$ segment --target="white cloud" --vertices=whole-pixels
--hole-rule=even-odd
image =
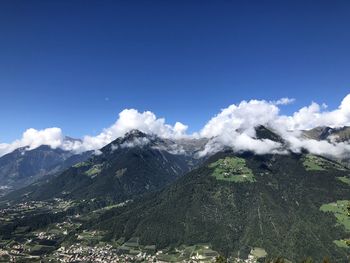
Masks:
[[[285,104],[292,100],[282,99],[275,102],[269,102],[262,100],[258,100],[244,101],[236,105],[234,104],[224,109],[210,120],[199,133],[199,137],[216,137],[207,146],[202,153],[213,152],[220,150],[225,146],[229,146],[238,151],[245,150],[253,151],[258,154],[261,154],[270,152],[281,153],[281,144],[266,140],[259,140],[255,138],[255,127],[262,125],[273,128],[289,145],[291,151],[299,152],[304,148],[315,154],[338,156],[344,156],[350,152],[349,144],[345,143],[331,143],[331,142],[301,139],[301,135],[300,130],[305,130],[320,126],[340,127],[350,125],[350,93],[343,100],[338,108],[332,111],[326,111],[325,107],[314,102],[308,106],[302,108],[290,116],[280,115],[278,105]]]
[[[76,152],[80,152],[88,150],[96,150],[101,148],[115,139],[123,135],[127,132],[133,129],[137,129],[148,134],[154,134],[164,138],[180,138],[187,137],[186,132],[188,126],[176,121],[175,125],[166,124],[164,118],[157,118],[155,114],[149,111],[139,112],[134,109],[125,109],[119,113],[119,117],[113,125],[108,128],[103,129],[101,133],[96,136],[86,136],[80,141],[65,140],[62,132],[60,128],[50,128],[42,130],[30,129],[23,133],[22,138],[9,144],[4,143],[0,144],[0,156],[10,152],[19,147],[28,146],[32,149],[44,144],[55,148],[59,147],[66,150],[71,150]]]
[[[295,99],[293,98],[283,97],[285,98],[282,98],[276,101],[272,101],[271,103],[277,105],[286,105],[291,104],[295,102]]]
[[[83,140],[82,147],[85,150],[97,149],[102,147],[117,138],[124,135],[127,132],[133,129],[137,129],[145,133],[150,134],[154,134],[164,138],[180,138],[186,136],[186,130],[189,127],[177,121],[174,126],[165,123],[165,118],[157,118],[155,114],[149,111],[146,111],[141,113],[134,109],[126,109],[119,113],[119,117],[115,123],[110,127],[103,130],[99,135],[95,136],[85,136]]]
[[[49,128],[41,130],[37,130],[32,128],[28,129],[22,134],[22,138],[13,142],[9,144],[3,143],[0,144],[0,156],[13,151],[18,148],[27,146],[30,150],[38,147],[41,145],[48,145],[54,148],[63,146],[64,137],[60,128],[53,127],[55,128]]]
[[[151,143],[150,139],[146,137],[142,137],[140,138],[133,138],[132,140],[123,142],[120,146],[120,149],[121,148],[129,148],[138,147],[142,147]],[[117,145],[113,145],[112,150],[117,149],[119,146]]]
[[[268,139],[256,139],[245,133],[239,133],[232,131],[234,132],[225,132],[219,136],[212,138],[206,145],[203,151],[199,152],[199,156],[203,156],[217,152],[227,147],[232,148],[235,152],[250,151],[254,152],[257,154],[261,154],[276,153],[283,154],[287,152],[282,149],[282,144]]]
[[[282,125],[286,127],[291,130],[300,130],[311,129],[318,126],[323,126],[338,127],[350,125],[350,94],[348,94],[342,101],[339,107],[332,111],[327,111],[325,107],[314,102],[311,103],[311,105],[302,108],[291,116],[280,116],[276,121],[276,125]]]
[[[228,107],[224,109],[217,115],[210,120],[199,133],[201,137],[209,137],[220,136],[224,133],[229,133],[233,132],[237,130],[244,133],[254,136],[254,127],[261,125],[266,125],[278,117],[279,110],[278,107],[271,103],[264,101],[252,100],[248,102],[244,101],[237,105],[233,104]]]
[[[311,139],[304,139],[297,137],[290,136],[286,139],[289,143],[289,149],[294,152],[301,152],[302,149],[305,149],[314,154],[326,156],[331,157],[335,157],[339,158],[346,157],[350,155],[350,144],[345,142],[341,142],[337,143],[325,141],[319,141]]]
[[[315,127],[322,126],[338,127],[350,125],[350,93],[343,100],[338,108],[332,111],[326,111],[323,106],[313,102],[308,106],[302,108],[290,116],[282,115],[279,114],[279,109],[275,103],[262,100],[243,101],[237,105],[233,104],[223,110],[209,121],[200,132],[201,136],[209,137],[219,135],[227,130],[242,130],[246,133],[253,134],[253,127],[260,125],[267,125],[281,131],[296,130],[302,130],[311,129]]]
[[[255,126],[264,125],[272,128],[288,142],[290,149],[297,152],[304,148],[316,154],[330,154],[340,156],[349,153],[349,143],[322,142],[301,138],[300,131],[320,126],[340,127],[350,125],[350,93],[342,101],[338,108],[330,110],[322,104],[312,102],[309,106],[305,106],[289,116],[280,114],[279,105],[291,104],[295,99],[285,98],[274,101],[252,100],[230,105],[208,121],[202,129],[191,135],[187,134],[188,126],[178,122],[173,125],[167,124],[164,118],[159,118],[151,111],[140,112],[134,109],[126,109],[120,112],[118,118],[114,124],[107,128],[103,129],[101,133],[96,136],[86,136],[80,141],[66,141],[60,128],[50,128],[42,130],[29,129],[23,133],[22,138],[8,144],[4,143],[0,144],[0,156],[19,147],[28,146],[31,150],[43,144],[49,145],[53,148],[60,147],[64,149],[79,152],[99,149],[132,129],[137,129],[145,133],[157,135],[164,138],[175,139],[188,137],[199,138],[212,138],[205,148],[202,154],[214,152],[226,146],[230,147],[237,151],[249,150],[260,154],[272,152],[282,153],[281,144],[270,140],[260,140],[255,138]]]

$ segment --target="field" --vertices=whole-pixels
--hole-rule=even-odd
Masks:
[[[336,178],[346,184],[350,185],[350,178],[348,177],[342,176],[344,177],[338,177]]]
[[[233,182],[241,183],[242,182],[255,182],[254,174],[253,174],[252,170],[247,167],[244,159],[237,157],[226,157],[215,162],[209,165],[210,168],[214,168],[212,175],[218,180]]]
[[[267,256],[267,254],[265,250],[261,248],[256,247],[251,250],[251,255],[252,255],[256,258],[263,258]]]
[[[348,245],[347,245],[345,240],[335,240],[334,242],[338,247],[345,248],[349,248]]]
[[[324,158],[309,154],[308,154],[304,157],[303,164],[304,166],[307,171],[323,171],[328,169],[345,170],[343,166],[339,165],[339,164],[328,160]]]
[[[348,200],[340,200],[335,203],[325,204],[321,206],[320,210],[324,212],[330,212],[334,214],[337,219],[337,222],[342,225],[344,226],[347,231],[350,231],[350,216],[347,215],[347,209],[346,209],[349,202]]]
[[[77,236],[77,240],[82,243],[88,245],[96,245],[100,243],[105,233],[101,231],[94,231],[82,230]]]
[[[102,169],[102,165],[99,164],[97,165],[92,166],[89,170],[85,172],[85,174],[93,178],[94,177],[100,173]]]

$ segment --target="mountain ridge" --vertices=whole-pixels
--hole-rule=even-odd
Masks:
[[[18,189],[34,182],[39,179],[59,172],[78,162],[86,160],[91,154],[91,152],[86,152],[78,154],[58,148],[54,149],[47,145],[42,145],[34,149],[30,149],[29,147],[22,147],[0,157],[0,182],[3,188],[2,195],[12,190]]]
[[[159,189],[181,176],[199,163],[201,159],[195,157],[195,151],[186,151],[174,141],[160,138],[154,135],[148,135],[137,130],[133,130],[118,138],[102,148],[99,152],[86,161],[75,165],[71,167],[62,173],[49,180],[42,181],[22,189],[21,190],[5,197],[11,199],[21,195],[29,200],[42,200],[52,198],[71,198],[75,199],[98,198],[105,198],[109,200],[117,200],[122,201],[147,192]],[[197,147],[201,148],[201,144]]]

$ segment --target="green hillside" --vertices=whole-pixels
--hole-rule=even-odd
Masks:
[[[334,214],[324,212],[324,205],[341,200],[350,200],[350,186],[336,177],[349,178],[349,170],[337,165],[329,165],[330,161],[321,157],[313,157],[302,155],[270,155],[258,156],[251,154],[236,155],[231,152],[217,154],[201,167],[191,172],[161,192],[123,207],[108,210],[98,218],[89,223],[84,227],[106,231],[105,240],[138,237],[143,245],[153,244],[162,247],[208,243],[212,244],[213,248],[228,256],[237,256],[254,247],[265,249],[269,256],[277,257],[281,255],[293,261],[301,260],[310,255],[318,261],[327,256],[338,262],[346,262],[350,249],[336,244],[346,236],[346,229],[338,223]],[[310,162],[317,160],[317,169],[310,169]],[[239,179],[243,175],[248,175],[246,180]]]

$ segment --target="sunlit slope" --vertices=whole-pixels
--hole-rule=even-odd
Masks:
[[[335,216],[320,209],[323,205],[340,200],[350,200],[350,186],[342,178],[349,178],[349,170],[327,159],[321,157],[305,155],[270,155],[258,156],[251,154],[236,155],[231,152],[224,152],[216,155],[198,169],[181,178],[173,185],[159,193],[121,208],[110,210],[89,225],[107,231],[106,239],[140,237],[142,244],[156,244],[160,247],[183,244],[211,243],[214,248],[228,255],[236,255],[247,247],[260,247],[265,249],[270,256],[282,255],[292,260],[298,260],[310,256],[320,260],[324,255],[345,263],[349,248],[337,246],[336,241],[346,237],[347,231],[342,225],[338,224]]]

